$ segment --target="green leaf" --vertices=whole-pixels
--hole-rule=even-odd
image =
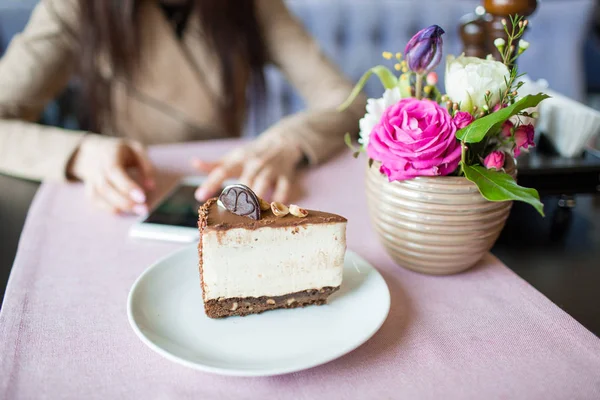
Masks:
[[[355,150],[354,146],[352,142],[352,138],[350,134],[351,133],[346,133],[344,137],[344,141],[347,147],[348,147],[353,151]]]
[[[347,147],[353,152],[353,156],[354,158],[358,158],[360,154],[364,151],[365,151],[364,147],[360,145],[357,147],[355,147],[352,141],[352,137],[351,137],[350,133],[346,133],[344,137],[344,141]]]
[[[540,200],[538,192],[534,189],[521,187],[516,182],[511,176],[506,173],[493,170],[480,166],[473,166],[463,165],[464,173],[466,178],[477,186],[482,196],[487,200],[497,202],[514,200],[525,202],[531,205],[544,217],[543,205]]]
[[[467,143],[476,143],[481,141],[489,132],[495,128],[499,129],[499,126],[512,116],[517,114],[525,109],[537,106],[542,100],[551,97],[545,94],[539,93],[540,94],[526,96],[512,105],[483,117],[476,120],[466,127],[456,132],[456,136],[458,139]]]
[[[351,93],[347,100],[340,106],[339,105],[338,111],[342,111],[348,108],[360,93],[366,84],[369,78],[374,74],[378,76],[382,84],[386,89],[390,89],[394,87],[398,84],[398,78],[385,66],[380,65],[374,67],[370,69],[363,75],[354,88]]]

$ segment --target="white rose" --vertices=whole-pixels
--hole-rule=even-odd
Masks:
[[[402,98],[398,87],[391,89],[387,89],[384,93],[382,98],[376,99],[368,99],[366,109],[367,112],[363,118],[359,121],[360,133],[359,143],[365,148],[367,147],[369,141],[369,137],[374,127],[379,123],[384,112],[389,107],[397,103]]]
[[[445,83],[446,93],[452,101],[460,104],[460,109],[463,111],[471,112],[475,105],[481,110],[485,104],[485,94],[488,89],[491,93],[490,106],[493,107],[500,101],[499,93],[506,90],[505,77],[507,81],[511,75],[508,69],[502,62],[490,60],[486,60],[474,57],[466,57],[462,55],[457,58],[451,55],[447,57],[446,68]]]

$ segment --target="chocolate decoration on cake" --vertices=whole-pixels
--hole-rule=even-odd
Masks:
[[[240,184],[236,184],[225,187],[219,197],[220,201],[227,210],[237,215],[248,217],[255,220],[260,220],[261,215],[260,204],[259,200],[255,193],[247,186]]]

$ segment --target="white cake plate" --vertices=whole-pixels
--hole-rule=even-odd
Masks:
[[[224,375],[245,376],[271,376],[299,371],[329,362],[354,350],[374,335],[386,319],[390,305],[389,290],[382,276],[366,261],[351,251],[346,253],[342,288],[330,297],[327,305],[287,310],[275,310],[256,315],[215,320],[207,317],[204,312],[198,269],[197,247],[191,246],[175,253],[150,266],[135,282],[129,294],[127,308],[129,321],[136,334],[150,348],[171,361],[195,369]]]

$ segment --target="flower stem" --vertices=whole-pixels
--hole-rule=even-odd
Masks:
[[[464,174],[464,167],[466,164],[466,157],[468,148],[467,147],[464,141],[461,141],[461,153],[460,172],[462,174]]]
[[[416,74],[415,94],[415,97],[420,100],[422,97],[422,93],[423,75],[421,74]]]

